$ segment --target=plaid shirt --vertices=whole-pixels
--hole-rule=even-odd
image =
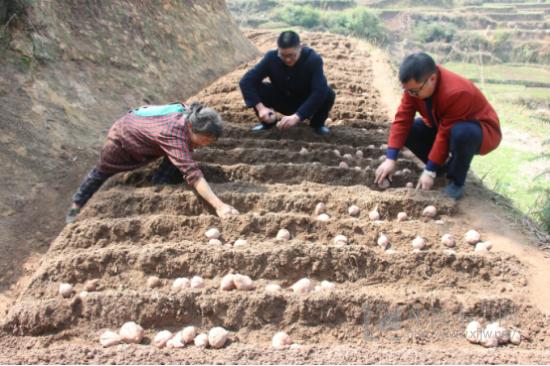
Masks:
[[[173,113],[161,116],[139,117],[131,111],[115,122],[109,131],[97,167],[100,172],[109,173],[115,173],[132,170],[142,166],[160,157],[165,156],[181,171],[188,184],[192,187],[203,175],[195,161],[191,157],[192,150],[189,131],[184,113]]]

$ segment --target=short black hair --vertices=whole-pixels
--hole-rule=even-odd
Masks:
[[[399,77],[400,81],[404,84],[408,82],[412,79],[418,82],[420,82],[425,78],[433,73],[437,70],[435,62],[433,58],[427,54],[423,52],[419,52],[407,56],[403,61],[400,66],[399,73]]]
[[[296,32],[292,31],[285,31],[280,34],[278,38],[277,43],[278,48],[284,49],[288,48],[292,48],[296,47],[300,45],[300,40],[299,36]]]

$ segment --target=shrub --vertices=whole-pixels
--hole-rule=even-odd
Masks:
[[[448,23],[433,23],[431,24],[421,24],[416,26],[415,33],[415,38],[422,42],[427,43],[436,41],[451,42],[457,32],[456,26]]]
[[[310,6],[294,5],[286,5],[281,9],[276,12],[275,16],[277,20],[283,21],[290,25],[295,26],[301,26],[307,28],[311,28],[315,27],[319,24],[319,20],[321,15],[320,11]]]
[[[386,41],[386,34],[383,27],[380,22],[378,17],[374,15],[364,7],[358,7],[339,12],[324,12],[322,18],[321,23],[331,32],[346,35],[350,35],[382,43]]]

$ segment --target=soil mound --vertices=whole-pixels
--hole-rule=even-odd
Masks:
[[[328,78],[337,91],[332,137],[320,138],[305,125],[290,131],[251,135],[247,130],[253,121],[253,112],[245,109],[236,84],[249,62],[194,96],[221,111],[228,122],[228,134],[215,145],[195,152],[206,176],[223,200],[237,207],[244,214],[224,220],[219,219],[183,185],[154,186],[149,183],[154,167],[115,177],[89,202],[79,219],[61,232],[4,322],[0,345],[14,349],[15,354],[0,359],[15,362],[174,363],[179,362],[242,363],[281,362],[302,363],[424,363],[547,362],[549,342],[544,336],[550,320],[527,300],[527,266],[516,256],[500,252],[480,253],[462,239],[469,226],[456,218],[457,204],[435,192],[420,194],[404,185],[416,180],[421,171],[408,155],[399,160],[399,170],[407,169],[385,191],[373,185],[373,175],[387,135],[386,112],[380,107],[379,94],[373,87],[369,55],[356,48],[355,41],[337,36],[304,33],[303,38],[324,56]],[[219,325],[231,331],[231,343],[225,351],[201,350],[193,346],[178,350],[159,350],[148,344],[160,329],[178,330],[189,324],[205,331]],[[471,320],[500,321],[507,326],[519,328],[525,337],[520,346],[508,346],[489,351],[465,341],[464,329]],[[146,344],[101,348],[97,339],[105,328],[116,329],[131,319],[145,327]],[[220,291],[221,277],[232,271],[247,275],[257,282],[255,291]],[[335,282],[335,288],[298,295],[289,286],[306,276],[316,285],[325,280]],[[278,352],[271,348],[271,337],[284,329],[301,348]],[[176,277],[203,276],[205,287],[174,292],[171,285]],[[275,41],[274,33],[254,32],[248,35],[262,50]],[[57,293],[60,282],[74,283],[76,295],[65,299]],[[222,244],[209,244],[204,232],[213,227],[220,229]],[[322,223],[313,213],[317,202],[324,202],[330,220]],[[352,154],[348,168],[340,168],[334,150]],[[450,232],[457,240],[453,253],[441,243],[441,236]],[[414,252],[410,242],[419,235],[429,244],[423,251]],[[388,236],[391,251],[385,251],[376,243],[380,233]],[[437,217],[428,219],[421,215],[427,205],[437,206]],[[97,279],[98,289],[79,296],[88,280]],[[288,241],[276,240],[277,231],[284,227],[291,233]],[[147,287],[148,276],[159,276],[160,287]],[[265,291],[266,285],[276,283],[283,289],[275,293]],[[347,210],[352,203],[360,208],[358,216],[350,216]],[[333,243],[335,235],[346,235],[347,245]],[[377,209],[381,220],[371,221],[369,211]],[[398,212],[408,212],[408,220],[397,221]],[[247,239],[246,245],[232,246],[237,239]],[[357,149],[363,152],[362,159],[355,156]]]

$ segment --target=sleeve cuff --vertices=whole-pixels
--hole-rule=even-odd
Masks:
[[[429,159],[426,165],[425,169],[429,171],[436,172],[439,167],[439,164],[437,164],[430,160]]]
[[[386,153],[386,157],[389,159],[393,160],[397,160],[399,152],[399,149],[393,148],[388,148]]]
[[[188,186],[193,187],[198,180],[203,177],[203,174],[201,170],[197,168],[186,174],[185,179],[188,185]]]

